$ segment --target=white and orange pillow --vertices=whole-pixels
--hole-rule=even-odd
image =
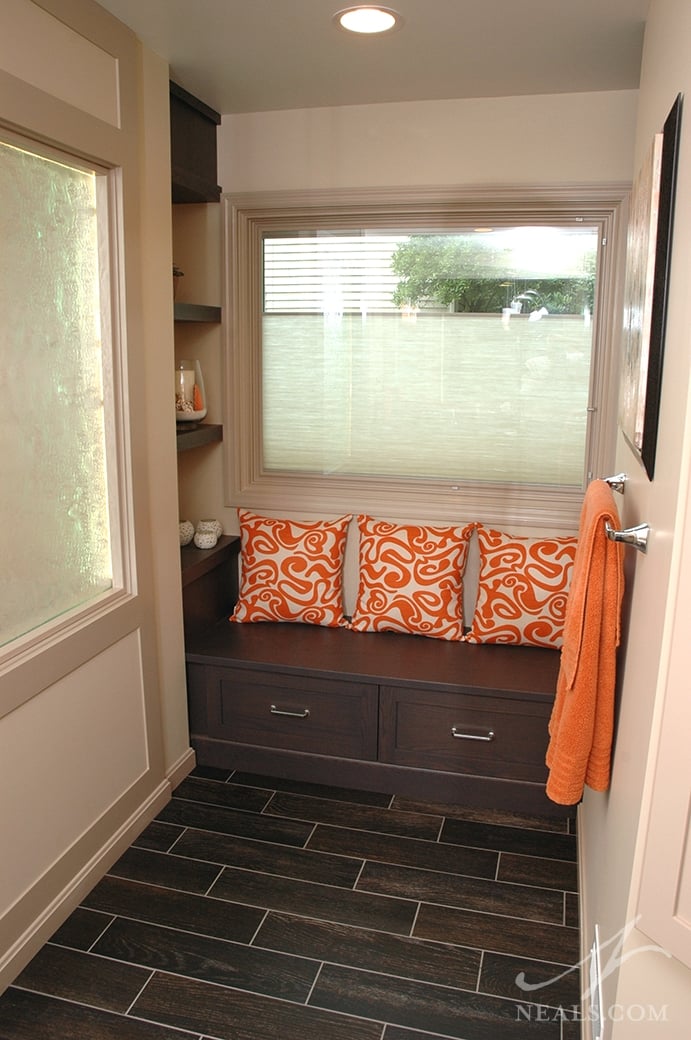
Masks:
[[[471,627],[465,639],[472,643],[504,643],[542,646],[556,648],[561,647],[566,604],[572,573],[577,541],[576,537],[536,538],[515,536],[477,525],[480,556],[478,594]]]
[[[450,640],[461,640],[463,635],[462,600],[462,579],[467,553],[468,542],[474,526],[437,526],[399,525],[360,514],[358,522],[360,536],[359,551],[359,585],[356,605],[349,627],[356,631],[385,631],[402,632]]]
[[[257,515],[245,510],[238,510],[241,540],[241,580],[238,600],[229,620],[236,622],[254,622],[271,621],[300,622],[331,627],[343,624],[343,562],[350,514],[336,519],[301,522]]]

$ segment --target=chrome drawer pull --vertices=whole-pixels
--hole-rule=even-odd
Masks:
[[[495,733],[491,730],[488,731],[487,735],[479,735],[460,732],[454,725],[451,729],[452,737],[460,739],[487,742],[492,742],[495,738]]]
[[[310,711],[307,707],[301,711],[293,712],[279,709],[276,705],[272,704],[270,708],[271,713],[276,715],[295,718],[305,718],[310,715]]]

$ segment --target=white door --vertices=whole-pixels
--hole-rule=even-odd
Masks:
[[[691,968],[691,756],[689,752],[689,735],[691,731],[691,703],[689,673],[688,632],[691,615],[691,500],[686,503],[684,535],[668,665],[666,671],[660,725],[660,736],[650,801],[649,820],[642,868],[638,907],[640,929],[686,965]]]

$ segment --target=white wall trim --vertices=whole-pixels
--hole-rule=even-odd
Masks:
[[[594,926],[587,920],[586,909],[590,905],[587,895],[587,862],[583,805],[580,803],[577,810],[577,852],[580,964],[580,972],[581,1040],[592,1040],[592,1030],[589,1018],[590,1002],[588,997],[591,936],[594,931]]]
[[[173,791],[196,766],[196,753],[190,746],[166,772],[166,776]]]
[[[0,958],[0,995],[97,883],[171,798],[171,789],[169,781],[165,779],[106,841]],[[51,873],[57,873],[61,866],[59,862],[41,878],[35,887],[45,885]],[[24,898],[31,899],[31,890]]]

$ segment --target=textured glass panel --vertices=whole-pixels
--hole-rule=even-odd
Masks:
[[[96,175],[0,142],[0,359],[3,391],[0,412],[0,443],[3,493],[0,499],[0,645],[86,603],[113,586],[106,469],[103,376],[99,290],[99,266]]]

